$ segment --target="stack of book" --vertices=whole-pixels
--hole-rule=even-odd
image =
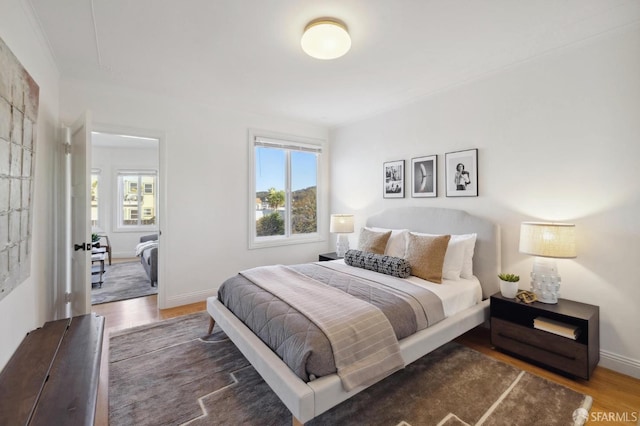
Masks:
[[[576,340],[578,336],[580,331],[579,327],[546,318],[540,317],[536,317],[534,320],[534,328],[556,334],[571,339]]]

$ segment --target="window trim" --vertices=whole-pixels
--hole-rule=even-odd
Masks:
[[[122,202],[125,195],[125,186],[120,183],[123,176],[138,176],[138,192],[135,193],[138,203],[137,208],[138,212],[138,216],[137,220],[141,220],[142,215],[140,214],[143,208],[140,198],[143,194],[138,193],[141,187],[140,177],[147,176],[153,176],[155,179],[155,184],[156,193],[154,199],[154,211],[158,211],[158,195],[157,193],[158,171],[154,169],[118,169],[115,174],[116,200],[114,204],[115,212],[114,217],[115,221],[114,226],[114,232],[143,232],[154,231],[158,229],[157,216],[156,217],[156,223],[151,225],[137,224],[139,225],[124,225],[124,206]]]
[[[253,129],[249,129],[248,145],[249,157],[249,167],[248,229],[248,248],[253,249],[320,242],[326,240],[326,190],[327,184],[324,177],[328,158],[325,140],[291,135],[268,131]],[[286,229],[285,236],[256,237],[256,201],[255,146],[266,146],[318,153],[316,184],[317,207],[317,231],[309,234],[291,234],[291,225],[290,214],[285,225]],[[288,188],[291,180],[290,171],[291,167],[288,161],[286,173],[286,211],[291,213],[291,194]]]
[[[104,224],[104,216],[102,204],[105,204],[100,202],[101,196],[101,192],[105,188],[101,188],[102,178],[101,174],[102,170],[98,168],[92,168],[90,175],[92,181],[94,175],[96,176],[97,184],[97,191],[98,197],[96,209],[97,215],[97,220],[95,225],[92,225],[92,228],[98,229],[102,229]],[[90,203],[92,201],[90,195]],[[103,193],[102,197],[104,197]]]

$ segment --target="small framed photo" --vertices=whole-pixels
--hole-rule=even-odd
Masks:
[[[404,160],[387,162],[383,163],[383,174],[384,180],[383,185],[383,194],[384,198],[404,198]]]
[[[453,152],[445,154],[446,177],[446,197],[469,197],[478,196],[478,149],[471,149],[469,150]]]
[[[411,194],[413,198],[428,197],[437,197],[437,155],[414,158],[411,161],[412,183],[412,190]]]

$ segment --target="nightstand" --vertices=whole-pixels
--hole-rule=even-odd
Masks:
[[[599,360],[600,349],[599,344],[599,307],[566,299],[560,299],[557,304],[546,304],[539,302],[526,304],[516,299],[507,299],[496,293],[490,298],[491,335],[491,344],[496,348],[558,372],[588,380]],[[578,332],[575,339],[533,327],[536,317],[542,321],[559,323]]]
[[[328,253],[324,253],[319,255],[319,261],[327,261],[340,259],[343,257],[338,257],[337,253],[335,252],[332,252]]]

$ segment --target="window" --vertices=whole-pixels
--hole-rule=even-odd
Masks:
[[[150,228],[155,229],[157,225],[155,212],[157,208],[157,201],[156,186],[157,175],[156,171],[118,171],[118,229],[123,230],[138,228]],[[143,194],[138,194],[138,188],[142,188]]]
[[[91,194],[91,226],[95,227],[99,226],[99,209],[98,205],[99,197],[99,171],[95,170],[92,170],[91,179],[90,196]]]
[[[322,149],[321,142],[287,136],[270,137],[251,133],[250,140],[252,180],[250,210],[250,248],[315,241],[320,240],[318,214],[320,210],[319,187],[319,167],[321,163]]]
[[[137,194],[138,182],[136,181],[129,181],[128,184],[128,191],[126,191],[130,194]]]

